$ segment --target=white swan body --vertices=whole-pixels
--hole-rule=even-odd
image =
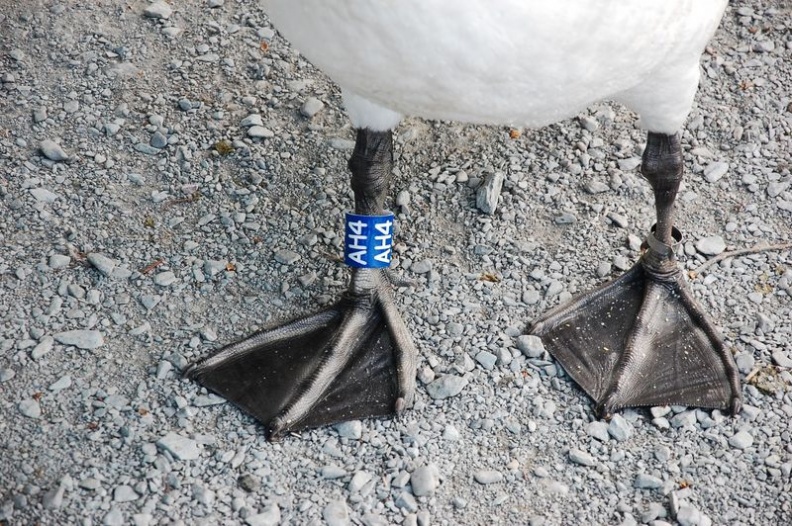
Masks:
[[[403,115],[478,123],[539,127],[573,116],[594,102],[609,98],[624,104],[639,114],[645,127],[657,133],[678,132],[690,110],[698,84],[700,56],[721,19],[728,0],[263,0],[263,5],[277,28],[298,50],[342,87],[348,112],[355,126],[380,131],[395,127]]]

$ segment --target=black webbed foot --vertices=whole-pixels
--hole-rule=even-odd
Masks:
[[[649,248],[639,262],[621,277],[589,293],[551,311],[533,322],[530,332],[542,338],[548,350],[566,371],[595,402],[598,415],[605,418],[621,408],[640,406],[673,405],[726,409],[736,414],[741,408],[741,394],[735,363],[714,326],[694,299],[674,258],[672,248],[650,236]]]
[[[215,355],[189,368],[185,374],[209,389],[221,395],[263,423],[272,441],[290,432],[353,419],[391,415],[411,405],[415,387],[416,349],[394,303],[390,285],[382,270],[354,270],[349,290],[337,304],[317,314],[262,331],[222,349]]]

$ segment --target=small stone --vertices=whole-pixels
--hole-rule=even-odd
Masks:
[[[192,103],[189,99],[183,98],[178,101],[178,106],[180,110],[185,111],[189,111],[193,108],[193,104]]]
[[[347,475],[347,471],[343,468],[339,466],[333,465],[322,466],[321,472],[321,476],[325,479],[330,480],[341,478]]]
[[[47,139],[40,142],[40,147],[41,153],[48,159],[57,162],[70,160],[70,158],[61,147],[59,144],[52,140]]]
[[[281,521],[281,513],[278,504],[274,503],[265,508],[262,512],[255,515],[248,516],[245,521],[248,526],[277,526]]]
[[[262,126],[263,124],[262,117],[258,114],[250,114],[241,121],[240,124],[241,127]]]
[[[705,255],[712,255],[712,256],[720,254],[725,250],[726,246],[724,239],[718,235],[707,237],[699,240],[696,245],[696,249],[701,253]]]
[[[493,470],[479,470],[474,474],[474,478],[476,482],[483,485],[487,485],[500,482],[503,480],[503,476],[500,472]]]
[[[728,439],[729,445],[736,449],[742,450],[751,447],[753,443],[753,438],[751,434],[745,431],[740,431]]]
[[[160,153],[161,149],[152,146],[143,142],[139,142],[134,145],[134,149],[139,152],[148,155],[156,155]]]
[[[396,506],[406,510],[413,513],[417,511],[418,507],[417,502],[414,496],[410,493],[406,491],[402,491],[395,501]]]
[[[632,431],[632,426],[626,419],[619,414],[615,414],[608,425],[608,432],[614,439],[620,442],[625,441],[630,438]]]
[[[42,503],[45,509],[58,509],[62,506],[65,489],[65,484],[59,482],[58,486],[57,486],[49,491],[44,495]]]
[[[498,359],[496,355],[491,353],[487,351],[481,351],[476,355],[475,360],[486,370],[492,370],[495,366]]]
[[[71,263],[71,259],[69,256],[60,254],[55,254],[49,257],[48,266],[53,269],[58,269],[67,267]]]
[[[249,137],[254,138],[269,138],[274,137],[275,134],[269,129],[262,126],[253,126],[249,128],[247,133]]]
[[[610,212],[607,216],[613,223],[616,226],[620,228],[628,228],[629,224],[629,221],[626,216],[614,212]]]
[[[261,482],[259,478],[254,475],[249,473],[245,473],[240,476],[237,481],[240,488],[247,492],[254,492],[258,490],[261,486]]]
[[[495,213],[499,200],[501,191],[505,177],[501,171],[496,173],[487,175],[483,183],[477,192],[476,205],[478,209],[487,214],[491,215]]]
[[[584,184],[584,190],[588,193],[594,195],[604,193],[611,189],[607,184],[601,181],[589,181]]]
[[[53,392],[57,392],[67,388],[72,385],[72,380],[69,374],[63,376],[55,382],[48,387],[49,390]]]
[[[631,171],[635,169],[643,163],[640,157],[631,157],[633,158],[621,159],[618,162],[618,166],[620,170],[625,171]]]
[[[314,97],[309,97],[302,106],[300,111],[304,116],[308,118],[312,118],[321,111],[324,107],[324,103],[320,100]]]
[[[413,264],[410,268],[411,271],[416,274],[424,274],[429,273],[432,269],[432,260],[422,260]]]
[[[120,485],[115,488],[113,494],[113,500],[116,502],[129,502],[137,500],[139,497],[132,487],[127,485]]]
[[[296,262],[301,258],[300,254],[288,249],[284,249],[276,251],[274,257],[277,262],[286,265],[290,265]]]
[[[157,131],[158,132],[153,133],[149,143],[151,146],[156,148],[161,149],[166,147],[168,143],[167,137],[161,132]]]
[[[650,475],[643,473],[641,473],[636,476],[633,486],[638,489],[657,489],[663,487],[663,482],[660,478]]]
[[[353,476],[348,485],[348,489],[350,493],[357,493],[373,478],[372,474],[365,471],[357,471]]]
[[[156,285],[163,287],[167,287],[175,283],[177,279],[175,275],[172,271],[165,271],[158,274],[154,276],[153,280]]]
[[[0,383],[3,383],[9,381],[14,378],[15,374],[14,370],[9,368],[5,368],[0,370]]]
[[[45,188],[35,188],[30,190],[30,194],[39,202],[46,203],[53,203],[61,196]]]
[[[715,162],[708,165],[704,170],[704,177],[709,183],[713,183],[719,180],[728,172],[729,168],[729,164],[724,162]]]
[[[102,524],[105,526],[123,526],[125,522],[123,513],[116,507],[112,507],[106,515],[104,516]]]
[[[144,11],[144,16],[154,19],[161,19],[166,20],[171,16],[172,12],[172,8],[165,2],[161,0],[158,0],[146,7]]]
[[[81,349],[94,349],[99,347],[104,344],[103,336],[99,331],[93,330],[72,330],[55,334],[53,339],[64,345],[69,345],[77,347]]]
[[[697,419],[694,411],[684,411],[675,415],[670,419],[670,423],[672,427],[677,428],[686,427],[695,425]]]
[[[411,475],[410,481],[414,495],[419,497],[432,495],[440,484],[439,473],[439,469],[433,464],[428,465],[419,467],[415,469]]]
[[[542,341],[538,336],[532,335],[522,335],[517,338],[517,347],[527,358],[539,358],[543,356],[545,352],[545,348]]]
[[[362,422],[359,420],[351,420],[353,421],[342,422],[334,426],[340,437],[358,440],[362,437]]]
[[[611,273],[612,269],[612,265],[608,262],[602,261],[598,266],[596,273],[599,278],[603,278],[607,276]]]
[[[44,107],[40,107],[42,108],[37,108],[33,113],[33,119],[35,123],[39,123],[47,119],[48,115],[47,114],[47,109]]]
[[[790,186],[790,181],[784,181],[782,182],[773,182],[769,183],[767,189],[767,193],[769,197],[774,198],[778,196],[782,193],[786,191]]]
[[[157,442],[157,446],[171,453],[171,455],[180,460],[193,460],[199,458],[200,452],[197,442],[189,438],[171,432]]]
[[[349,512],[345,502],[341,500],[336,500],[328,503],[323,510],[322,516],[328,526],[345,526],[350,525]]]
[[[608,431],[608,423],[601,421],[595,421],[590,423],[587,427],[587,434],[592,437],[602,442],[606,442],[610,440],[610,435]]]
[[[792,369],[792,359],[789,358],[783,350],[779,350],[772,353],[772,358],[775,363],[779,366],[785,368]]]
[[[427,392],[432,399],[436,400],[440,400],[455,396],[461,392],[468,382],[466,378],[454,375],[446,374],[441,376],[426,386]]]
[[[594,466],[596,462],[594,458],[589,454],[583,451],[576,449],[572,449],[569,453],[569,457],[572,462],[581,465],[589,467]]]
[[[20,402],[18,406],[20,413],[24,416],[29,418],[36,419],[40,418],[41,414],[41,408],[38,402],[34,399],[25,399]]]
[[[676,515],[676,518],[680,526],[703,526],[702,517],[700,511],[689,505],[682,505],[679,509]]]
[[[105,276],[110,276],[117,265],[116,261],[100,253],[90,253],[87,257],[88,260],[99,272]]]
[[[34,348],[31,352],[31,357],[35,360],[39,359],[51,351],[54,343],[54,338],[48,335],[43,337],[42,337],[38,344]]]

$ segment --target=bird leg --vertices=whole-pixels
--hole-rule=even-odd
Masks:
[[[186,375],[232,402],[264,424],[272,441],[290,432],[358,418],[392,415],[411,405],[415,388],[417,351],[395,305],[391,285],[386,273],[390,260],[390,245],[392,238],[392,215],[385,213],[384,204],[390,184],[392,165],[392,133],[358,130],[355,148],[349,163],[351,182],[355,197],[355,215],[348,215],[345,242],[345,261],[353,268],[348,290],[335,305],[316,314],[256,333],[245,339],[227,346],[211,357],[190,367]]]
[[[674,255],[682,236],[673,226],[674,202],[682,177],[683,158],[678,136],[650,133],[643,156],[642,173],[652,186],[655,197],[657,224],[647,238],[648,247],[637,264],[620,277],[543,315],[532,323],[529,332],[541,337],[547,349],[571,377],[595,402],[598,415],[607,418],[615,411],[626,407],[670,405],[725,409],[737,414],[741,407],[741,394],[738,375],[733,358],[715,327],[693,297]]]

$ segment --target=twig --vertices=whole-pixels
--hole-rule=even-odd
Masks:
[[[727,258],[750,254],[776,250],[782,250],[792,248],[792,243],[785,243],[783,244],[771,245],[760,247],[756,247],[725,252],[718,255],[707,261],[689,273],[691,278],[695,278],[702,272],[712,265]]]

